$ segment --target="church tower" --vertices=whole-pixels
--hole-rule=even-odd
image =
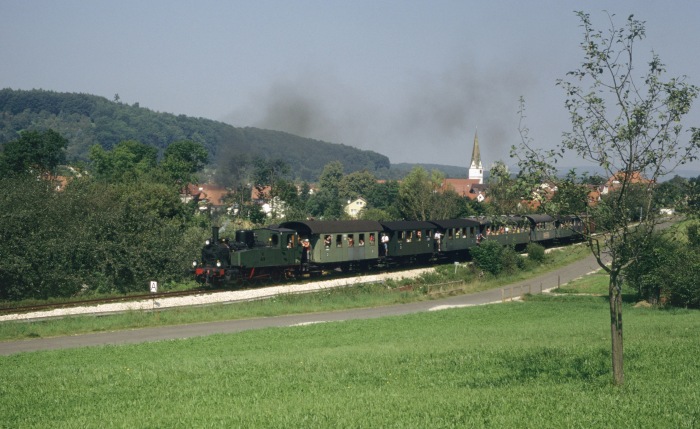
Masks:
[[[475,135],[471,161],[468,173],[468,179],[478,179],[478,184],[483,184],[483,169],[480,154],[478,139],[478,132],[475,132]]]

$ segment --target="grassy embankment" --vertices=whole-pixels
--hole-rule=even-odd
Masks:
[[[176,341],[29,353],[0,358],[1,399],[0,420],[5,428],[132,427],[190,428],[195,427],[311,427],[395,427],[602,428],[696,428],[700,423],[700,311],[625,307],[625,387],[611,386],[608,298],[591,296],[534,296],[526,301],[383,318],[261,330]],[[590,286],[573,284],[571,289],[579,294]]]
[[[582,245],[566,247],[564,251],[555,250],[547,255],[544,265],[528,265],[528,269],[509,276],[494,277],[490,276],[479,277],[475,271],[466,265],[456,268],[452,265],[437,267],[435,271],[419,278],[335,289],[313,294],[279,296],[273,299],[243,303],[192,308],[180,308],[149,312],[136,311],[119,314],[96,316],[75,316],[58,319],[23,322],[0,322],[0,341],[127,329],[226,320],[329,311],[351,308],[362,308],[433,299],[448,294],[472,293],[495,288],[535,276],[566,265],[589,255],[589,251]],[[444,294],[428,293],[437,289],[436,284],[440,284]]]

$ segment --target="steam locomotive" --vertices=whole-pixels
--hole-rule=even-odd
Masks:
[[[201,260],[193,262],[194,277],[198,282],[212,284],[275,281],[291,278],[320,276],[328,272],[365,272],[380,268],[466,260],[469,256],[469,251],[484,240],[495,240],[502,245],[522,248],[531,242],[546,243],[557,241],[569,241],[581,238],[585,225],[581,218],[574,215],[555,218],[544,213],[522,216],[475,217],[443,220],[419,221],[380,221],[358,220],[336,221],[292,221],[257,229],[235,231],[234,237],[219,237],[219,227],[212,227],[212,235],[201,250]]]

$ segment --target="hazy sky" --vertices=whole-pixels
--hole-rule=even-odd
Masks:
[[[589,12],[597,29],[609,27],[603,9],[615,14],[617,26],[623,26],[629,13],[647,22],[647,39],[637,47],[637,57],[646,60],[653,49],[668,66],[668,77],[687,75],[690,82],[700,86],[700,4],[697,0],[661,1],[632,0],[614,1],[380,1],[299,1],[295,0],[207,1],[0,0],[0,87],[86,93],[112,98],[117,93],[123,102],[159,111],[220,120],[234,125],[268,128],[384,153],[393,162],[420,162],[467,166],[477,128],[485,167],[500,159],[511,165],[508,148],[518,142],[518,98],[525,97],[530,135],[540,147],[553,147],[570,124],[563,105],[564,93],[554,82],[580,65],[582,32],[573,10]],[[700,126],[700,110],[697,106],[684,124]]]

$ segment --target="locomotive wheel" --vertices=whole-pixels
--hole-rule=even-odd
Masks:
[[[283,271],[277,269],[273,269],[270,274],[269,279],[270,279],[272,283],[277,283],[281,281],[284,277],[284,275]]]

